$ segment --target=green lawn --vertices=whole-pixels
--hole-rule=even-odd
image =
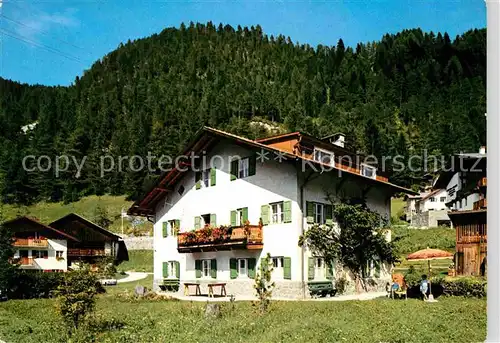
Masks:
[[[185,302],[162,300],[135,300],[118,295],[114,292],[100,297],[97,303],[97,311],[92,328],[83,330],[76,341],[115,342],[300,342],[477,342],[486,340],[486,301],[482,299],[440,298],[438,303],[425,303],[414,299],[402,300],[379,299],[371,301],[328,302],[273,302],[269,313],[261,316],[255,313],[251,304],[247,302],[237,302],[233,311],[229,303],[222,304],[222,318],[210,321],[203,317],[204,302]],[[53,300],[13,300],[0,304],[0,338],[9,342],[66,342],[67,338],[55,313]]]
[[[153,272],[153,250],[129,250],[129,261],[125,261],[120,264],[117,268],[118,270],[123,271],[149,272]]]
[[[404,198],[392,198],[391,201],[391,216],[395,222],[398,222],[400,217],[404,214],[404,208],[406,204],[406,202],[402,199]]]
[[[59,218],[72,212],[79,214],[90,220],[94,220],[96,208],[99,204],[103,208],[107,209],[109,217],[112,221],[112,225],[108,228],[112,231],[121,233],[121,213],[122,209],[127,210],[133,202],[125,200],[125,196],[116,196],[104,195],[102,196],[90,196],[83,198],[76,202],[65,204],[61,202],[57,203],[47,203],[43,202],[32,205],[28,207],[23,207],[11,205],[0,205],[0,211],[6,220],[15,218],[20,215],[26,215],[35,217],[44,223],[49,223]],[[148,222],[140,228],[143,231],[151,231],[152,225]],[[126,233],[131,229],[125,219],[124,224],[124,232]]]

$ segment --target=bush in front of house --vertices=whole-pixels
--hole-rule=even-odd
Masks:
[[[431,289],[434,296],[451,296],[474,297],[479,298],[486,297],[487,281],[485,278],[473,277],[447,277],[439,276],[430,278],[431,284]],[[408,297],[420,297],[420,292],[419,287],[422,274],[411,267],[405,275],[404,275],[406,283],[408,287]]]
[[[12,284],[9,291],[9,297],[15,299],[21,299],[44,298],[50,297],[53,290],[54,290],[62,283],[62,273],[52,272],[54,273],[46,273],[38,271],[20,270],[20,269],[15,272]]]

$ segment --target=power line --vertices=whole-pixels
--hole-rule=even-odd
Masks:
[[[10,37],[41,48],[53,53],[57,54],[61,56],[75,61],[79,63],[84,64],[83,61],[78,58],[71,55],[65,53],[59,50],[43,44],[34,41],[8,30],[2,29],[0,28],[1,33]]]
[[[51,37],[63,43],[79,49],[84,49],[71,43],[60,39],[51,34],[46,31],[32,27],[23,23],[8,17],[3,14],[0,13],[0,17],[1,17],[9,21],[24,27],[28,28],[46,35]]]

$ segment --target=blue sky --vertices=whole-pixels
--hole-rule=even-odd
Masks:
[[[118,46],[120,42],[143,37],[159,32],[166,27],[179,26],[181,22],[208,22],[247,26],[260,24],[266,34],[283,34],[300,43],[334,45],[341,37],[347,45],[355,46],[357,42],[378,41],[384,33],[395,33],[403,29],[420,27],[423,31],[448,32],[452,38],[472,28],[486,28],[486,10],[484,0],[438,1],[373,0],[357,1],[183,1],[78,0],[0,0],[0,51],[0,77],[33,84],[58,85],[68,85],[95,61]]]

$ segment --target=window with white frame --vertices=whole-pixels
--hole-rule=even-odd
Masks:
[[[270,204],[271,210],[271,221],[273,224],[282,223],[284,219],[283,204],[283,202],[277,202],[279,203],[274,203]]]
[[[209,187],[210,183],[210,174],[211,170],[210,168],[204,169],[206,170],[196,172],[196,180],[199,181],[201,187]]]
[[[238,178],[244,178],[249,176],[249,158],[242,158],[244,159],[240,159],[238,163]]]
[[[325,266],[324,259],[322,258],[315,258],[315,262],[314,264],[315,268],[314,269],[315,275],[315,279],[319,280],[324,279],[325,279]]]
[[[277,279],[283,278],[284,272],[284,258],[282,257],[272,257],[273,269],[272,273],[273,275],[273,279],[279,278]]]
[[[173,236],[175,236],[178,232],[177,230],[181,228],[176,228],[177,222],[177,220],[170,220],[168,221],[169,225],[170,235]]]
[[[205,215],[201,215],[201,217],[203,221],[202,225],[209,225],[210,223],[210,214],[203,214]]]
[[[63,258],[63,251],[56,251],[56,258],[59,259]]]
[[[207,278],[211,277],[211,260],[202,260],[202,277]]]
[[[371,178],[376,178],[376,169],[375,167],[364,164],[361,164],[361,175]]]
[[[446,197],[440,197],[440,202],[446,202]]]
[[[435,202],[436,198],[435,200],[435,197],[431,197],[430,200],[430,202]]]
[[[325,224],[326,220],[325,219],[325,208],[324,204],[318,203],[314,203],[314,222],[318,224]]]
[[[169,261],[168,264],[168,277],[171,278],[176,278],[177,272],[176,267],[177,269],[177,265],[175,261]]]
[[[333,165],[334,161],[334,156],[333,152],[330,152],[330,151],[317,148],[314,148],[313,157],[314,160],[328,165]]]
[[[243,208],[241,208],[236,210],[236,226],[239,226],[244,224],[243,215]]]
[[[248,267],[248,263],[247,259],[238,259],[237,264],[238,262],[238,277],[247,277]]]

